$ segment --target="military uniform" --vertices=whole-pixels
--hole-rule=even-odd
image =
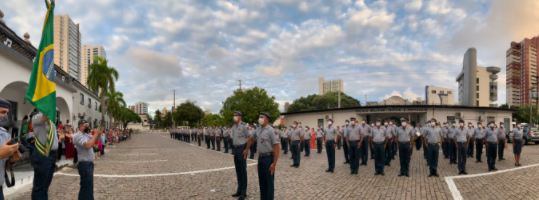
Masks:
[[[349,151],[348,140],[347,142],[346,138],[348,135],[348,129],[349,125],[347,125],[342,128],[343,135],[342,133],[343,139],[343,149],[345,160],[344,164],[349,164]],[[347,121],[348,123],[348,120]]]
[[[354,123],[354,124],[349,126],[347,134],[348,134],[347,138],[349,147],[350,165],[351,174],[358,174],[359,164],[359,156],[360,158],[359,151],[359,143],[361,139],[361,135],[359,126]],[[355,121],[355,118],[351,118],[351,121]]]
[[[361,160],[361,164],[359,165],[364,165],[366,166],[368,161],[368,157],[369,147],[368,149],[369,140],[371,132],[371,127],[365,123],[366,124],[359,125],[360,134],[364,137],[363,138],[361,141],[361,145],[359,149],[359,156]]]
[[[467,150],[469,141],[468,139],[471,134],[469,129],[464,127],[460,127],[455,130],[455,134],[454,139],[455,139],[457,143],[458,153],[458,165],[459,175],[462,174],[467,174],[466,171],[466,163],[468,155],[467,154]]]
[[[233,125],[231,134],[234,150],[233,148],[234,162],[235,166],[238,185],[236,194],[232,196],[240,196],[240,199],[244,199],[246,195],[247,185],[247,172],[246,168],[247,168],[246,160],[244,157],[243,153],[247,148],[248,141],[249,137],[249,133],[247,129],[247,124],[243,122],[238,123]],[[238,111],[234,113],[239,113]],[[240,115],[241,117],[241,112]]]
[[[449,132],[449,128],[445,126],[445,123],[444,126],[442,129],[444,141],[442,144],[442,148],[444,157],[444,159],[448,159],[449,157],[449,140],[447,140]]]
[[[474,148],[474,142],[470,142],[468,143],[467,152],[467,157],[473,158],[474,156],[473,157],[474,152],[473,154]],[[473,130],[474,130],[473,126],[469,126],[468,128],[470,136],[471,135],[473,134]]]
[[[372,138],[371,140],[373,144],[373,148],[375,159],[375,175],[382,174],[380,175],[385,175],[384,171],[385,161],[385,151],[387,147],[388,139],[390,137],[390,133],[387,131],[385,127],[381,126],[379,127],[377,126],[372,128]],[[379,121],[381,120],[376,120]]]
[[[489,171],[496,170],[495,165],[497,153],[498,143],[497,129],[490,127],[488,127],[485,132],[485,139],[487,146],[487,160]]]
[[[325,171],[333,173],[334,172],[335,164],[335,141],[339,138],[340,138],[336,128],[331,125],[324,129],[323,136],[326,146],[326,152],[328,160],[328,169]],[[332,122],[334,121],[332,120],[328,120]]]
[[[434,126],[436,127],[431,127],[426,129],[424,132],[424,137],[425,135],[424,141],[428,146],[428,160],[430,168],[430,173],[429,177],[432,176],[439,176],[437,172],[438,163],[439,151],[439,144],[442,139],[442,131],[440,127]],[[434,118],[433,121],[435,121]]]
[[[250,159],[254,159],[254,156],[257,151],[257,145],[256,143],[252,143],[250,147]],[[249,133],[250,137],[253,137],[253,134],[255,134],[255,130],[251,128],[251,130],[249,130]]]
[[[451,126],[449,129],[448,137],[450,141],[449,142],[449,151],[450,165],[453,164],[457,164],[457,144],[455,138],[454,140],[456,133],[456,129],[459,128],[455,126]]]
[[[473,135],[475,139],[476,147],[476,163],[480,163],[481,162],[483,147],[484,145],[485,129],[479,127],[475,129]]]
[[[386,135],[388,136],[387,141],[388,144],[387,145],[384,152],[385,154],[384,164],[387,166],[390,166],[393,155],[393,142],[394,134],[395,134],[392,126],[390,125],[386,125],[388,126],[384,126],[384,127],[386,131]]]
[[[506,132],[505,128],[501,127],[497,129],[498,131],[497,135],[499,140],[498,145],[498,157],[499,161],[504,160],[503,156],[506,143]]]
[[[206,127],[204,130],[205,141],[207,145],[207,149],[210,149],[211,142],[210,139],[210,131],[211,131],[209,127]]]
[[[228,153],[229,151],[229,129],[227,128],[226,127],[223,131],[223,140],[225,151],[224,153]]]
[[[303,139],[303,137],[302,130],[296,127],[296,128],[291,129],[291,148],[293,163],[292,167],[299,167],[300,163],[300,151],[299,149],[300,143]]]
[[[397,128],[395,136],[399,151],[400,171],[399,177],[400,176],[409,176],[410,154],[411,149],[413,148],[411,142],[414,138],[414,127],[413,129],[409,123],[406,127],[402,126]],[[406,120],[401,119],[402,122],[406,122]]]
[[[221,128],[217,128],[216,131],[216,144],[217,148],[216,151],[221,151],[221,142],[223,135],[223,130]]]
[[[258,170],[260,193],[260,199],[264,200],[269,199],[274,199],[274,174],[271,174],[270,168],[274,161],[274,145],[279,145],[279,140],[275,133],[274,129],[270,125],[266,125],[263,129],[260,125],[252,136],[256,141],[258,149],[259,154],[258,161]]]
[[[323,148],[322,146],[323,140],[322,142],[322,137],[324,133],[324,131],[322,129],[318,128],[316,132],[316,138],[317,142],[316,140],[317,146],[317,153],[321,153]]]
[[[288,152],[288,131],[286,128],[285,130],[281,131],[282,146],[284,151],[284,154],[287,154]]]
[[[311,130],[310,130],[308,126],[306,131],[304,131],[304,141],[305,155],[303,156],[309,157],[310,155],[310,140],[312,136]]]

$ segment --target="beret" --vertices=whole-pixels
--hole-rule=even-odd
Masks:
[[[350,117],[350,120],[356,120],[356,118],[354,117]]]
[[[345,119],[345,122],[349,122],[348,118],[346,121]]]
[[[242,116],[242,113],[238,111],[234,111],[234,113],[239,115]]]
[[[2,98],[0,98],[0,107],[5,108],[11,109],[9,108],[11,108],[11,104],[6,100]]]
[[[260,112],[260,115],[262,115],[266,116],[269,120],[271,123],[271,117],[268,113],[262,112]]]
[[[383,121],[381,119],[377,118],[376,121]]]
[[[459,120],[459,123],[464,123],[466,121],[462,120]]]

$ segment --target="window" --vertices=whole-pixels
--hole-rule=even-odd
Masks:
[[[448,91],[447,94],[452,94],[452,91]]]
[[[97,109],[98,105],[97,107],[97,102],[95,102],[95,110],[97,110]]]
[[[80,93],[81,101],[80,99],[80,104],[83,105],[84,105],[84,94]]]
[[[476,86],[476,90],[479,91],[479,86]]]
[[[476,81],[477,84],[479,84],[479,78],[477,78]]]
[[[476,93],[476,98],[479,98],[479,93]]]
[[[324,127],[324,119],[318,119],[318,126],[323,127]]]
[[[440,94],[444,94],[444,91],[440,91]]]
[[[432,94],[436,94],[436,90],[432,90],[431,92]]]
[[[91,98],[88,98],[89,105],[88,103],[90,109],[91,107]]]
[[[479,106],[479,101],[476,101],[476,106]]]

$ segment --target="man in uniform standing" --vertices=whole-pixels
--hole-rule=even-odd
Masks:
[[[503,157],[505,146],[507,146],[506,135],[506,131],[504,127],[504,123],[503,122],[499,122],[500,126],[497,130],[498,130],[498,140],[499,138],[498,147],[498,155],[499,161],[505,160]]]
[[[428,158],[430,169],[430,173],[429,177],[430,177],[434,176],[439,177],[437,171],[439,152],[440,147],[439,144],[440,141],[443,142],[442,131],[440,127],[436,126],[436,119],[433,118],[430,123],[431,127],[425,130],[424,133],[423,143],[428,145],[426,147],[428,151]]]
[[[385,151],[387,147],[389,135],[385,127],[382,127],[381,120],[377,118],[376,123],[376,127],[372,128],[372,136],[371,143],[373,143],[373,148],[375,159],[375,175],[379,175],[379,174],[383,176],[385,175],[384,170],[384,163]]]
[[[323,135],[323,131],[320,126],[319,126],[317,130],[316,131],[316,138],[317,142],[316,140],[317,146],[317,153],[319,154],[321,153],[323,148],[322,147],[323,139],[322,141]]]
[[[283,126],[283,129],[281,133],[282,144],[285,156],[288,152],[288,131],[286,126]]]
[[[449,132],[449,128],[447,123],[445,122],[444,121],[442,130],[443,134],[444,142],[442,143],[442,147],[444,158],[444,159],[448,159],[449,157],[449,148],[448,144],[449,140],[447,140]]]
[[[462,126],[456,129],[456,133],[454,137],[454,141],[455,139],[457,143],[458,153],[458,165],[459,175],[463,174],[467,174],[466,170],[467,152],[468,145],[469,141],[468,139],[470,134],[470,129]],[[465,123],[463,120],[459,120],[460,125]]]
[[[291,147],[293,163],[290,167],[294,167],[298,168],[300,164],[300,144],[303,140],[303,134],[301,128],[298,128],[298,122],[294,121],[292,130],[291,128]]]
[[[73,137],[74,145],[77,150],[78,158],[78,162],[77,167],[79,172],[80,178],[80,188],[79,192],[78,199],[94,199],[93,194],[93,183],[94,163],[95,155],[93,151],[93,146],[96,141],[99,140],[100,136],[102,133],[100,128],[93,129],[95,133],[93,136],[89,134],[89,123],[85,120],[81,119],[78,123],[78,127],[77,132]]]
[[[421,148],[422,144],[422,138],[420,134],[416,139],[415,143],[416,145],[416,149],[418,152]],[[420,132],[418,133],[422,134],[422,129],[420,125],[420,123],[417,123],[416,125],[415,132]]]
[[[474,156],[473,157],[474,146],[474,142],[469,142],[467,150],[467,157],[473,158]],[[472,135],[473,135],[474,130],[475,128],[473,127],[473,123],[469,122],[469,128],[468,126],[469,134]],[[478,127],[479,129],[479,127],[481,123],[482,122],[477,122]]]
[[[403,118],[401,118],[401,127],[397,128],[395,139],[398,146],[399,152],[400,170],[400,174],[397,176],[404,176],[409,177],[410,153],[413,147],[411,143],[414,139],[414,128],[412,128],[410,124],[409,126],[407,120]]]
[[[260,125],[256,130],[255,134],[253,134],[253,140],[256,140],[259,154],[258,161],[258,170],[260,193],[260,199],[265,200],[274,200],[274,173],[278,159],[279,155],[279,140],[275,133],[274,129],[268,124],[271,120],[270,115],[264,112],[261,112],[259,117],[260,117],[258,122]]]
[[[328,119],[328,127],[324,130],[323,135],[323,139],[326,145],[326,152],[328,159],[328,169],[325,171],[333,173],[334,172],[335,164],[335,147],[336,149],[335,141],[339,139],[340,138],[336,128],[333,125],[333,121],[332,119]]]
[[[453,164],[457,164],[457,144],[455,138],[454,140],[456,133],[456,129],[458,128],[455,121],[452,121],[452,125],[449,129],[449,133],[447,137],[449,138],[449,151],[450,165]],[[459,127],[464,126],[463,122],[462,124],[459,124]]]
[[[216,143],[217,147],[216,151],[221,151],[221,141],[223,137],[223,129],[221,127],[217,127],[216,130]]]
[[[211,144],[210,137],[210,127],[207,127],[204,129],[205,141],[207,145],[207,149],[210,149],[210,142]]]
[[[390,121],[387,119],[386,118],[384,125],[384,126],[388,139],[386,148],[384,150],[385,155],[384,164],[389,167],[393,156],[393,142],[394,134],[392,126],[390,125]]]
[[[310,130],[309,126],[306,126],[306,128],[304,132],[304,140],[303,144],[304,142],[305,155],[303,156],[308,157],[310,156],[310,140],[312,136],[311,130]]]
[[[249,158],[252,159],[254,159],[254,156],[257,151],[257,147],[256,145],[258,144],[254,143],[251,143],[250,152],[251,150]],[[254,133],[255,135],[255,128],[254,126],[250,126],[249,131],[250,138],[251,136],[252,138]]]
[[[497,131],[494,126],[495,124],[493,121],[489,123],[489,128],[486,129],[485,133],[486,135],[484,140],[487,148],[487,160],[489,171],[494,171],[498,170],[495,166],[497,152],[496,152],[498,147],[499,139],[497,135]]]
[[[247,129],[247,125],[242,120],[242,113],[238,111],[235,111],[233,117],[235,123],[232,129],[233,153],[234,157],[234,161],[237,179],[238,184],[237,191],[231,196],[235,197],[239,197],[239,200],[242,200],[246,198],[247,182],[247,167],[246,160],[249,148],[251,143],[249,140],[249,133]]]
[[[223,132],[223,140],[225,151],[224,153],[228,153],[229,151],[229,139],[230,139],[229,135],[229,131],[230,131],[228,127],[229,126],[225,126]]]
[[[356,118],[351,116],[350,120],[352,125],[348,127],[348,135],[346,140],[347,140],[349,148],[350,162],[349,160],[350,164],[351,174],[358,174],[359,164],[359,153],[360,143],[363,138],[363,135],[361,135],[359,127],[356,123]]]
[[[361,164],[359,165],[367,165],[369,148],[368,149],[369,140],[371,132],[371,127],[366,123],[366,119],[364,118],[363,117],[361,125],[359,125],[360,133],[362,135],[361,144],[359,150],[359,156],[361,160]]]
[[[484,125],[483,127],[481,123],[478,123],[478,126],[475,130],[474,128],[473,137],[475,143],[476,149],[476,163],[481,163],[482,154],[484,143],[485,134],[485,130]]]
[[[343,134],[343,139],[342,137],[343,145],[343,149],[345,160],[344,164],[349,164],[349,148],[347,139],[346,139],[348,135],[349,122],[348,118],[346,121],[345,119],[345,127],[344,125],[342,130]]]

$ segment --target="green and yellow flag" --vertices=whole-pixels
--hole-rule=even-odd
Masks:
[[[56,120],[56,90],[55,79],[54,56],[54,42],[53,38],[54,30],[54,10],[55,4],[53,0],[52,4],[45,0],[47,8],[47,13],[44,24],[40,44],[37,52],[32,71],[26,96],[27,101],[29,102],[49,119],[49,125],[47,129],[47,142],[37,140],[36,147],[39,152],[43,155],[48,156],[51,147],[54,139],[54,128],[50,128]]]

